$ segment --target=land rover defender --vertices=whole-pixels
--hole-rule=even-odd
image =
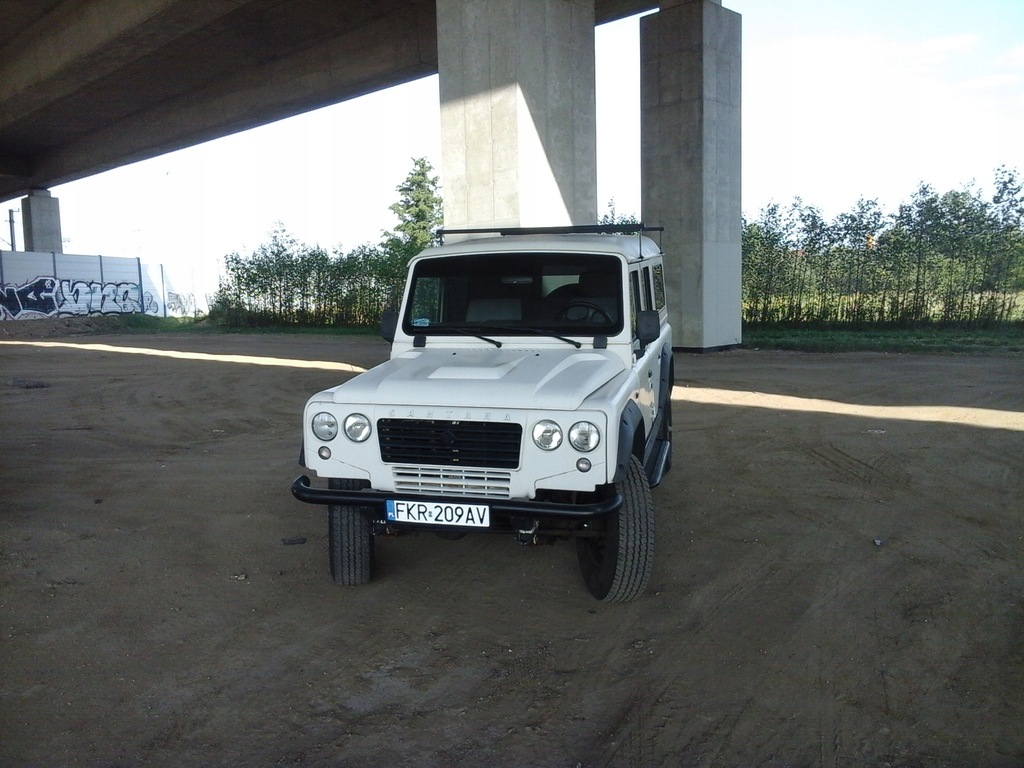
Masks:
[[[335,581],[346,586],[367,583],[373,575],[375,535],[428,530],[448,539],[479,531],[507,532],[521,545],[574,540],[585,586],[600,601],[629,601],[643,594],[652,573],[656,516],[651,493],[671,466],[671,391],[674,377],[671,330],[667,318],[663,255],[649,228],[635,225],[496,230],[447,230],[447,244],[425,250],[410,261],[402,309],[382,317],[382,333],[392,346],[389,360],[338,386],[313,395],[304,409],[301,463],[321,481],[300,475],[291,486],[296,498],[328,507],[330,570]]]

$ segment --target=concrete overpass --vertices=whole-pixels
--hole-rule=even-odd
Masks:
[[[45,227],[60,216],[46,188],[438,72],[441,76],[443,161],[447,225],[584,223],[596,217],[593,96],[593,26],[659,6],[646,0],[26,0],[0,5],[0,201],[28,194],[22,205],[29,250],[61,250]],[[643,218],[667,227],[665,248],[684,254],[672,299],[688,313],[675,319],[684,347],[710,348],[739,342],[739,19],[716,0],[672,0],[644,22],[644,170]]]

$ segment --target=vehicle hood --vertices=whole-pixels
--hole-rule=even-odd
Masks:
[[[625,374],[621,361],[611,353],[601,350],[581,350],[574,352],[538,350],[475,349],[413,350],[390,360],[331,390],[333,401],[339,403],[366,403],[378,405],[404,404],[471,407],[534,408],[569,410],[579,408],[587,397],[616,377]]]

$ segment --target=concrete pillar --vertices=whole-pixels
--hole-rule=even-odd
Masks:
[[[706,350],[732,347],[741,343],[741,126],[740,122],[741,16],[722,7],[718,0],[678,0],[662,3],[660,12],[641,18],[641,114],[642,220],[666,227],[662,238],[676,348]]]
[[[24,236],[24,250],[30,252],[53,252],[62,253],[62,239],[58,198],[53,198],[48,190],[34,189],[21,202],[21,206]]]
[[[442,136],[442,189],[446,227],[567,225],[595,222],[597,214],[596,187],[596,128],[593,0],[437,0],[438,59]]]

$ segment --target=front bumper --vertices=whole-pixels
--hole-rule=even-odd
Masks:
[[[489,506],[493,513],[526,518],[544,518],[583,521],[602,517],[617,511],[624,501],[619,493],[612,493],[609,497],[596,502],[572,504],[527,500],[459,497],[458,502],[468,504],[481,504]],[[301,501],[314,504],[345,505],[367,507],[384,512],[388,500],[397,499],[445,503],[452,503],[452,497],[424,496],[366,490],[341,490],[317,488],[312,487],[310,479],[305,475],[297,477],[291,487],[293,495]]]

